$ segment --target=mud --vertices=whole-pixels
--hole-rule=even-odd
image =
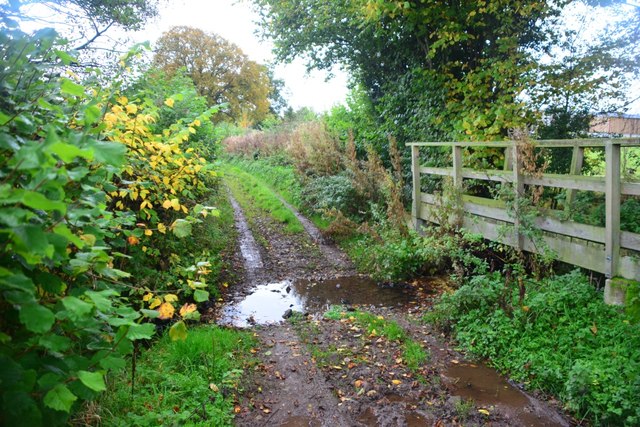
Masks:
[[[237,226],[241,237],[238,265],[244,265],[244,278],[232,287],[215,314],[219,322],[237,327],[252,327],[261,344],[255,351],[260,363],[245,385],[235,423],[240,426],[414,426],[476,425],[509,426],[569,425],[568,421],[553,408],[519,391],[489,368],[465,362],[461,354],[449,347],[440,334],[421,322],[420,318],[435,296],[448,286],[445,279],[424,279],[396,286],[380,286],[357,274],[345,254],[313,234],[288,234],[264,212],[245,202],[242,206],[236,204],[236,221],[245,223]],[[403,343],[366,333],[353,322],[322,319],[321,313],[332,304],[342,304],[345,312],[357,308],[397,321],[412,339],[421,344],[430,358],[416,369],[410,369],[402,359]],[[283,321],[282,316],[290,308],[310,316],[294,316],[292,321]],[[247,232],[253,235],[253,241],[244,237]]]

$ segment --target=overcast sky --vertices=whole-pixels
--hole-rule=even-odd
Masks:
[[[269,41],[263,41],[256,35],[257,27],[254,23],[258,16],[253,12],[250,2],[243,0],[171,0],[163,3],[160,10],[160,17],[134,36],[135,41],[147,41],[155,42],[169,27],[182,25],[194,27],[217,34],[239,46],[245,54],[255,61],[264,64],[273,60],[272,45]],[[308,76],[302,61],[276,66],[276,77],[284,80],[286,84],[285,97],[294,109],[306,106],[313,108],[317,113],[330,109],[334,104],[343,102],[347,93],[347,75],[339,70],[334,70],[335,77],[328,82],[326,73],[315,71]]]

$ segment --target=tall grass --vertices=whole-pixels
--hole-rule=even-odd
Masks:
[[[250,333],[207,326],[191,329],[185,341],[172,341],[166,335],[138,358],[134,375],[129,368],[110,378],[108,389],[93,410],[95,418],[100,420],[100,424],[112,426],[146,426],[169,425],[214,426],[231,426],[233,420],[234,401],[240,389],[242,375],[253,363],[250,350],[257,343]]]

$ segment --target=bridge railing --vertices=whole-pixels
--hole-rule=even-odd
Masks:
[[[621,179],[621,147],[640,147],[640,138],[615,139],[540,140],[532,142],[536,148],[562,148],[573,151],[569,175],[544,173],[527,174],[523,172],[523,154],[516,141],[484,142],[422,142],[408,143],[412,151],[413,197],[412,215],[414,224],[417,229],[426,222],[439,222],[439,199],[436,195],[422,192],[422,178],[426,175],[451,177],[461,210],[461,218],[457,218],[459,224],[470,231],[481,234],[486,238],[516,247],[529,252],[538,253],[550,249],[561,261],[605,274],[608,278],[619,276],[629,279],[640,280],[640,234],[620,230],[620,217],[621,197],[626,195],[640,196],[640,183]],[[525,185],[566,189],[565,209],[571,208],[576,191],[588,191],[605,193],[606,227],[593,226],[563,219],[562,211],[541,208],[533,224],[541,233],[543,245],[523,233],[518,215],[514,214],[517,209],[509,208],[500,200],[464,195],[463,179],[491,181],[510,185],[514,191],[514,205],[518,205],[524,195]],[[474,150],[483,147],[504,149],[505,166],[504,170],[492,169],[482,170],[464,167],[465,148]],[[591,147],[605,148],[605,176],[581,176],[585,148]],[[427,147],[451,147],[452,167],[430,167],[421,165],[421,150]],[[505,233],[505,224],[510,231]]]

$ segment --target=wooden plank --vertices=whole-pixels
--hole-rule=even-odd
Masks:
[[[570,148],[575,146],[584,147],[605,147],[610,140],[624,147],[635,147],[640,146],[640,138],[623,138],[607,139],[601,138],[581,139],[559,140],[535,140],[533,141],[537,147],[556,148]],[[513,147],[518,142],[509,140],[507,141],[465,142],[460,141],[454,142],[446,142],[442,141],[434,142],[411,142],[405,144],[409,146],[449,146],[472,147],[481,147],[486,146],[507,148],[505,147]]]
[[[640,196],[640,183],[634,182],[622,182],[621,185],[621,194],[626,195],[631,195]]]
[[[462,172],[462,164],[463,166],[462,153],[463,149],[459,146],[455,146],[452,148],[453,162],[453,183],[456,190],[461,191],[462,189],[462,179],[463,181]]]
[[[605,224],[605,275],[609,278],[616,276],[618,271],[618,263],[620,248],[620,210],[621,196],[620,192],[621,188],[620,175],[620,145],[613,143],[607,143],[605,150],[605,161],[606,171],[605,180],[606,184],[605,199],[605,211],[606,215]]]
[[[512,151],[513,147],[507,147],[505,148],[504,157],[504,161],[503,170],[506,171],[512,170],[513,165],[512,162],[513,157],[512,156]]]
[[[640,252],[640,234],[625,231],[621,231],[620,236],[620,243],[621,247],[627,249],[635,251]]]
[[[421,187],[419,151],[419,146],[411,146],[412,157],[411,155],[412,163],[412,181],[413,189],[412,212],[412,217],[416,231],[419,231],[421,224],[420,225],[421,215]]]
[[[453,169],[451,168],[433,167],[420,167],[419,169],[421,174],[426,174],[444,176],[453,176]]]
[[[516,247],[522,251],[524,242],[522,233],[520,231],[521,226],[520,223],[520,200],[525,197],[524,187],[525,183],[523,179],[522,170],[522,157],[518,146],[516,145],[512,151],[513,163],[513,169],[512,174],[514,197],[514,219],[513,221],[514,231],[517,241]]]
[[[572,153],[572,156],[569,174],[572,175],[580,175],[582,170],[584,155],[584,147],[574,146]],[[569,212],[574,201],[575,195],[575,190],[569,188],[566,193],[565,204],[565,211]]]

